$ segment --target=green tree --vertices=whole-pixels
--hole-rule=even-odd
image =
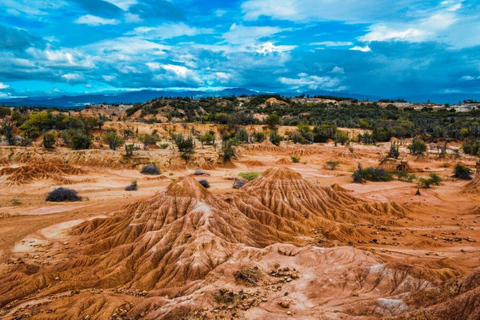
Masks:
[[[145,149],[147,149],[148,146],[152,144],[155,144],[160,141],[160,136],[159,138],[158,134],[141,134],[138,139],[139,139],[140,143],[141,141]]]
[[[44,148],[51,149],[53,149],[55,145],[56,141],[56,137],[54,133],[49,131],[50,132],[44,132],[43,135],[43,144]]]
[[[280,117],[276,114],[272,113],[266,117],[265,122],[269,127],[270,129],[275,130],[278,125],[279,125],[280,121]]]
[[[102,141],[108,144],[110,148],[111,149],[115,151],[118,147],[122,146],[125,142],[125,140],[115,132],[113,131],[112,131],[105,133],[102,137]]]
[[[409,149],[411,153],[418,155],[421,155],[427,151],[427,146],[424,141],[423,141],[419,139],[414,139],[412,142],[412,144],[408,146]]]
[[[67,145],[71,148],[75,150],[88,149],[90,148],[92,141],[91,137],[89,135],[78,129],[69,129],[62,132],[62,138]]]

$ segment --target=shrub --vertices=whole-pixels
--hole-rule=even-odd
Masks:
[[[259,143],[260,143],[266,140],[266,134],[263,132],[254,132],[252,135],[254,142]]]
[[[441,179],[439,175],[435,173],[430,173],[428,178],[420,178],[419,181],[419,185],[424,188],[429,188],[433,185],[440,185]]]
[[[393,173],[398,177],[398,180],[402,181],[411,182],[417,178],[415,174],[409,174],[405,171],[397,171]]]
[[[248,181],[254,180],[260,176],[260,172],[251,171],[249,172],[242,172],[238,174],[238,176]]]
[[[229,140],[225,141],[224,141],[222,145],[222,151],[223,155],[222,157],[224,162],[230,161],[232,159],[236,159],[236,152],[233,146],[234,146],[234,143]]]
[[[50,132],[45,132],[43,135],[43,146],[48,149],[53,149],[56,142],[56,138],[54,133]]]
[[[115,151],[116,149],[117,148],[121,146],[125,143],[125,140],[116,133],[117,132],[112,131],[111,132],[105,133],[102,138],[102,140],[103,142],[108,144],[110,148],[111,149]]]
[[[390,148],[388,155],[388,157],[397,159],[398,158],[400,154],[399,150],[399,146],[396,142],[392,142]]]
[[[209,183],[206,179],[203,179],[198,181],[203,187],[207,189],[210,188],[210,184]]]
[[[280,122],[280,117],[276,114],[271,114],[266,117],[265,122],[269,127],[272,130],[276,128],[276,127]]]
[[[358,165],[358,170],[353,173],[353,178],[354,182],[360,183],[366,180],[371,181],[389,181],[393,180],[393,178],[392,174],[388,172],[384,169],[383,168],[379,168],[369,167],[365,169],[363,169],[361,165]]]
[[[248,266],[243,266],[242,268],[238,270],[234,273],[235,282],[243,284],[247,286],[254,287],[258,286],[258,281],[262,279],[262,274],[260,270],[257,266],[253,266],[247,267]]]
[[[139,141],[142,142],[145,150],[149,145],[154,144],[155,144],[160,141],[160,136],[159,138],[158,134],[150,134],[152,135],[147,134],[143,134],[139,136]]]
[[[130,185],[125,188],[125,191],[136,191],[138,188],[137,180],[133,180],[135,181],[132,181]]]
[[[471,174],[472,174],[472,170],[469,168],[461,164],[457,164],[454,169],[454,177],[460,179],[466,180],[470,180],[472,179]]]
[[[68,202],[81,201],[81,197],[77,195],[76,191],[72,189],[61,188],[57,188],[48,194],[46,198],[46,201],[53,202]]]
[[[291,155],[291,159],[293,163],[299,163],[300,162],[300,158],[299,158],[292,156]]]
[[[91,138],[90,136],[79,129],[69,129],[62,132],[62,137],[65,143],[71,148],[75,150],[88,149],[90,148],[91,144]]]
[[[340,163],[338,161],[334,161],[330,160],[326,162],[326,166],[330,168],[330,170],[335,170],[335,169]]]
[[[419,139],[414,139],[412,142],[412,144],[408,146],[409,149],[411,153],[419,155],[421,155],[427,151],[427,147],[424,141],[423,141]]]
[[[272,132],[270,135],[269,139],[271,143],[277,146],[280,145],[281,141],[285,140],[284,139],[284,137],[275,132]]]
[[[144,166],[141,171],[141,174],[154,175],[160,175],[161,173],[161,172],[155,164],[149,164],[145,166]]]
[[[167,144],[169,143],[165,143],[160,145],[160,149],[167,149],[169,145]]]
[[[213,145],[215,142],[215,132],[211,130],[209,130],[203,135],[199,137],[199,141],[203,144],[209,145]]]

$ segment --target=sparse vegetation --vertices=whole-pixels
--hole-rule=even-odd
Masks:
[[[426,146],[425,142],[419,139],[415,139],[411,142],[413,143],[407,147],[410,151],[412,153],[416,155],[420,155],[424,154],[427,150],[427,146]]]
[[[353,178],[354,182],[359,183],[361,183],[365,181],[389,181],[393,180],[393,175],[382,168],[379,168],[369,167],[365,169],[359,164],[357,169],[353,174]]]
[[[114,150],[115,151],[118,147],[122,146],[125,142],[125,140],[115,132],[113,131],[112,131],[105,133],[102,137],[102,141],[107,144],[109,145],[110,149]]]
[[[299,163],[301,159],[297,157],[293,156],[291,156],[291,159],[293,163]]]
[[[430,173],[428,177],[429,178],[423,178],[425,177],[419,178],[418,183],[419,181],[419,186],[423,188],[429,188],[433,185],[437,186],[441,184],[439,183],[442,181],[440,176],[438,174],[434,173]]]
[[[471,180],[472,178],[471,176],[473,172],[472,171],[472,170],[464,165],[459,163],[459,164],[456,165],[454,169],[454,177],[460,179],[467,180]]]
[[[246,181],[250,181],[255,179],[259,177],[260,176],[260,172],[252,171],[248,172],[241,172],[237,175],[240,177],[246,180]]]
[[[334,161],[330,160],[326,162],[326,167],[330,169],[331,170],[335,170],[336,168],[340,163],[338,161]]]

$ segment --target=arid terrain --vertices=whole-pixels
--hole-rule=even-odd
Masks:
[[[64,147],[48,150],[38,146],[0,148],[0,319],[288,319],[480,319],[480,175],[469,181],[453,178],[453,169],[459,162],[476,172],[477,157],[454,152],[459,147],[451,142],[447,153],[440,156],[435,148],[422,156],[411,155],[406,148],[409,141],[400,144],[399,151],[409,173],[422,178],[436,172],[442,179],[441,185],[419,189],[416,182],[400,181],[353,183],[352,174],[360,164],[364,167],[377,167],[388,153],[391,143],[368,145],[351,142],[349,147],[330,143],[302,145],[283,141],[278,147],[266,140],[262,143],[244,144],[236,149],[237,159],[223,163],[218,161],[218,147],[197,143],[195,153],[186,162],[171,143],[164,149],[152,146],[135,150],[133,156],[125,157],[123,148],[114,151],[102,146],[87,150],[71,150]],[[189,132],[190,128],[172,125],[107,122],[103,129],[126,130],[125,126],[143,133]],[[58,186],[76,190],[83,201],[58,203],[44,201],[47,194]],[[234,190],[240,172],[261,172],[259,177]],[[161,175],[144,175],[139,172],[147,163],[155,163],[161,171]],[[201,132],[218,130],[215,125],[198,125],[194,129]],[[138,182],[138,191],[124,190],[134,179]],[[295,127],[280,127],[281,134],[295,131]],[[208,189],[197,182],[204,179],[211,185]],[[339,162],[333,169],[325,164],[329,161]],[[347,135],[359,134],[343,129]]]

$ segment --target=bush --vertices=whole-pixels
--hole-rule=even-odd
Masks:
[[[47,132],[43,134],[43,146],[48,149],[53,149],[55,145],[56,141],[56,137],[54,133],[50,132]]]
[[[441,179],[439,175],[435,173],[430,173],[428,178],[420,178],[419,181],[419,185],[424,188],[429,188],[433,185],[440,185]]]
[[[367,169],[363,169],[361,165],[359,165],[357,170],[353,173],[353,178],[354,182],[360,183],[366,180],[371,181],[389,181],[393,180],[393,175],[385,170],[386,169],[380,168],[368,167]]]
[[[61,188],[57,188],[48,194],[46,198],[46,201],[53,202],[68,202],[81,201],[81,197],[77,195],[76,191],[72,189]]]
[[[111,149],[115,151],[116,149],[117,148],[121,146],[125,143],[125,140],[121,137],[115,132],[111,131],[112,132],[105,133],[102,138],[102,140],[103,142],[108,144],[110,148]]]
[[[155,144],[160,141],[160,136],[159,138],[158,134],[150,134],[152,135],[147,134],[143,134],[138,137],[139,141],[143,143],[144,149],[147,149],[148,146],[152,144]]]
[[[457,164],[454,169],[454,177],[460,179],[466,180],[470,180],[472,179],[471,174],[472,176],[472,170],[469,168],[461,164]]]
[[[203,187],[207,189],[210,188],[210,184],[209,183],[206,179],[203,179],[198,181]]]
[[[209,130],[203,135],[199,137],[199,141],[203,144],[209,145],[213,145],[215,142],[215,132],[211,130]]]
[[[238,176],[248,181],[254,180],[260,176],[260,172],[251,171],[249,172],[242,172],[238,174]]]
[[[424,141],[423,141],[419,139],[415,139],[411,142],[413,143],[407,147],[409,148],[411,153],[418,155],[421,155],[427,151],[427,147]]]
[[[284,138],[284,137],[275,132],[272,132],[270,135],[269,139],[271,143],[277,146],[279,146],[282,140],[283,142]]]
[[[330,160],[326,162],[326,166],[330,168],[330,170],[335,170],[335,169],[339,164],[339,162],[337,161],[332,161]]]
[[[161,173],[161,172],[155,164],[149,164],[145,166],[144,166],[141,171],[141,174],[154,175],[160,175]]]
[[[415,174],[409,174],[405,171],[397,171],[393,173],[398,177],[398,180],[402,181],[411,182],[417,178]]]
[[[291,159],[293,163],[299,163],[300,162],[300,158],[299,158],[292,156],[291,155]]]
[[[137,191],[138,187],[137,180],[134,180],[130,185],[125,188],[125,191]]]
[[[65,143],[71,148],[75,150],[88,149],[90,148],[91,144],[91,138],[90,136],[79,129],[69,129],[62,132],[62,137]]]
[[[222,155],[223,161],[223,162],[227,162],[231,160],[232,159],[236,159],[236,152],[234,148],[234,143],[229,140],[225,141],[224,141],[222,145],[222,149],[223,157]]]
[[[254,132],[252,135],[254,142],[259,143],[260,143],[266,140],[266,134],[263,132]]]

